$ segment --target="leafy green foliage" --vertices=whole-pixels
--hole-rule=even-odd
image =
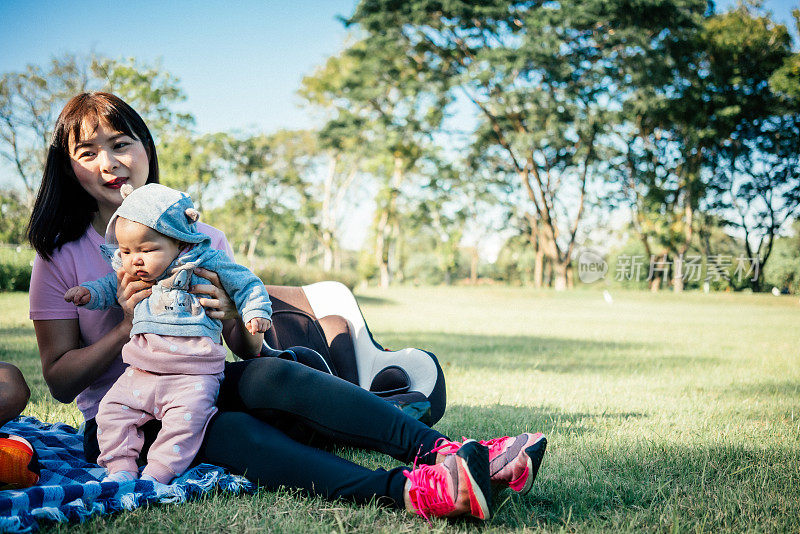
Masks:
[[[800,263],[798,259],[800,255],[800,223],[796,222],[793,227],[793,235],[789,237],[781,237],[775,240],[772,259],[764,269],[763,276],[766,289],[777,288],[783,292],[790,292],[796,295],[800,293]]]
[[[2,220],[2,225],[0,225],[0,243],[17,244],[27,243],[26,228],[30,213],[19,192],[12,189],[4,190],[0,189],[0,217]]]
[[[0,248],[0,291],[27,291],[30,285],[34,253],[28,246],[13,246],[5,245]]]
[[[116,60],[97,55],[78,56],[65,55],[53,59],[47,67],[29,64],[23,72],[5,72],[0,78],[0,138],[0,155],[11,165],[25,194],[25,204],[31,206],[42,174],[48,145],[58,114],[68,99],[83,91],[101,90],[115,92],[142,115],[155,138],[159,140],[165,131],[189,125],[194,121],[190,115],[176,112],[173,106],[186,98],[179,86],[178,80],[159,65],[151,66],[140,63],[134,59]]]
[[[322,268],[308,265],[299,267],[296,262],[281,258],[276,258],[269,260],[260,260],[254,267],[254,272],[265,284],[272,285],[301,286],[323,281],[332,280],[340,282],[353,291],[360,279],[357,273],[352,270],[326,271]]]
[[[519,194],[526,200],[537,221],[537,242],[558,270],[557,284],[563,287],[585,208],[598,177],[609,172],[609,153],[614,151],[609,134],[618,110],[631,95],[631,88],[650,64],[663,64],[663,58],[656,60],[675,34],[696,23],[706,5],[698,1],[648,2],[607,1],[542,3],[492,2],[478,4],[461,2],[444,3],[424,1],[413,2],[363,1],[349,22],[361,24],[372,36],[385,32],[403,35],[411,56],[420,58],[430,71],[441,72],[447,79],[441,88],[462,94],[473,104],[481,119],[473,139],[475,156],[487,160],[496,172],[516,175]]]
[[[438,71],[427,69],[423,61],[415,55],[398,32],[388,28],[384,31],[371,34],[353,44],[340,54],[331,58],[311,76],[304,78],[300,93],[308,101],[327,110],[329,120],[320,131],[320,140],[323,146],[337,153],[353,154],[362,161],[361,167],[372,175],[377,182],[376,207],[372,235],[374,261],[378,269],[381,285],[388,285],[393,273],[402,276],[399,257],[402,253],[403,221],[408,214],[403,207],[410,180],[421,175],[432,150],[431,136],[441,124],[449,97],[441,88],[446,79]]]

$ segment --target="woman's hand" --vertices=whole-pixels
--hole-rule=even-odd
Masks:
[[[199,297],[200,304],[205,308],[207,316],[223,321],[223,337],[226,343],[233,353],[243,358],[251,358],[259,354],[263,341],[263,334],[259,332],[252,333],[248,331],[232,300],[224,289],[216,272],[196,267],[194,271],[196,275],[209,280],[210,284],[196,285],[191,288],[190,292],[194,294],[204,294],[210,297]]]
[[[132,321],[135,306],[141,301],[152,294],[152,290],[153,282],[145,282],[120,270],[117,274],[117,300],[121,307],[125,315],[125,320]]]
[[[193,285],[190,292],[194,294],[201,294],[208,295],[208,297],[201,297],[198,299],[200,303],[205,309],[207,315],[212,318],[220,320],[224,320],[237,318],[239,315],[234,303],[221,284],[218,274],[212,271],[202,268],[194,268],[195,274],[208,280],[211,284]]]

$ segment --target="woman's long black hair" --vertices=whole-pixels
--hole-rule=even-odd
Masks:
[[[96,128],[101,121],[114,129],[143,143],[149,160],[149,171],[147,183],[159,182],[158,162],[154,142],[145,122],[137,112],[117,96],[102,92],[87,92],[75,96],[65,106],[58,118],[48,151],[42,180],[27,229],[28,240],[42,258],[49,261],[53,252],[66,243],[79,239],[86,231],[98,209],[95,199],[85,191],[76,178],[72,169],[69,154],[69,144],[71,140],[75,142],[80,140],[82,128]]]

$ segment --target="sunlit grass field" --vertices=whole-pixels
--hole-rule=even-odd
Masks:
[[[436,428],[454,437],[487,438],[530,430],[546,432],[550,444],[540,474],[529,496],[498,494],[495,517],[485,525],[434,520],[434,531],[743,531],[800,532],[800,302],[797,297],[774,297],[770,295],[614,293],[611,305],[596,291],[551,292],[516,288],[406,288],[357,291],[364,315],[376,339],[388,348],[421,347],[437,354],[447,379],[448,412]],[[55,526],[52,530],[135,532],[177,531],[376,532],[426,531],[432,528],[423,520],[380,507],[333,503],[285,491],[234,497],[215,496],[183,506],[165,505],[90,521],[80,526]],[[0,294],[0,359],[18,364],[33,388],[27,414],[51,421],[81,422],[76,408],[52,401],[42,378],[32,327],[27,318],[27,294]],[[371,467],[391,467],[397,462],[378,454],[344,449],[341,455]]]

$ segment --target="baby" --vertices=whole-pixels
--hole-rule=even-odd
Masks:
[[[142,425],[152,419],[162,420],[162,428],[149,450],[141,478],[166,483],[186,470],[198,451],[210,418],[216,411],[215,403],[223,373],[226,351],[221,344],[221,321],[209,317],[190,290],[192,285],[209,282],[193,273],[194,268],[201,267],[217,273],[225,290],[234,302],[250,334],[264,332],[270,327],[271,305],[266,289],[260,280],[246,268],[232,262],[224,252],[210,248],[210,237],[196,230],[195,222],[200,217],[188,195],[157,184],[147,184],[135,190],[126,183],[121,190],[124,200],[110,219],[106,234],[107,244],[100,247],[114,269],[154,284],[151,295],[135,305],[130,341],[122,348],[122,358],[129,366],[103,398],[96,417],[100,452],[98,463],[109,471],[106,480],[119,482],[138,478],[137,459],[143,445]],[[117,275],[111,272],[107,277],[70,288],[64,295],[65,300],[94,310],[116,305]]]

